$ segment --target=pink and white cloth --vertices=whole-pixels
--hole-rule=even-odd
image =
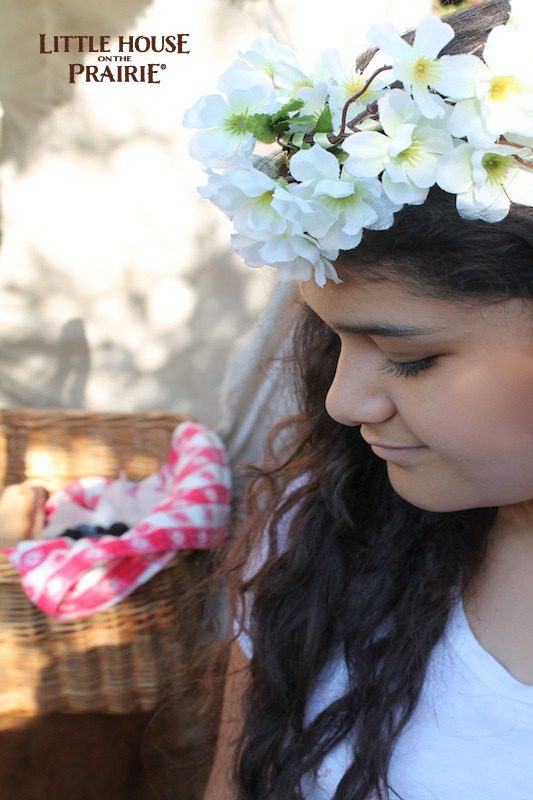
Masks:
[[[178,550],[207,549],[222,545],[227,539],[230,504],[231,475],[225,448],[218,435],[199,423],[182,422],[174,432],[167,460],[157,472],[140,482],[99,478],[82,479],[51,495],[46,505],[47,523],[44,536],[56,536],[66,528],[78,523],[110,524],[119,521],[132,525],[121,537],[105,535],[99,538],[83,538],[76,541],[67,537],[22,541],[14,548],[7,548],[3,551],[20,574],[23,588],[30,599],[45,613],[62,620],[80,619],[110,607],[124,598],[165,566]]]

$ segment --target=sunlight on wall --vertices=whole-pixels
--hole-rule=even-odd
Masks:
[[[140,1],[122,3],[108,29],[136,34],[189,32],[191,55],[169,55],[160,85],[79,83],[66,87],[65,65],[53,55],[38,55],[35,44],[43,24],[53,34],[65,27],[51,0],[32,0],[34,16],[14,6],[7,22],[8,35],[21,35],[22,52],[15,66],[22,87],[44,79],[48,91],[35,94],[33,111],[27,95],[16,96],[8,72],[19,56],[13,51],[4,67],[5,85],[0,81],[0,97],[5,100],[5,140],[1,178],[3,242],[0,252],[0,298],[3,347],[0,354],[1,404],[81,405],[89,408],[127,410],[157,408],[193,413],[213,426],[218,420],[218,391],[232,344],[253,324],[266,302],[274,282],[273,270],[253,271],[243,266],[229,248],[230,223],[198,196],[195,187],[203,181],[201,168],[186,153],[190,132],[181,128],[182,112],[202,94],[214,92],[219,73],[259,32],[268,31],[301,50],[308,63],[326,46],[348,46],[354,53],[363,46],[362,34],[371,22],[387,17],[404,25],[418,20],[429,8],[429,0],[410,0],[409,10],[398,0],[378,0],[371,4],[337,0],[334,14],[325,13],[323,5],[301,0],[198,1],[188,4],[157,0],[147,7]],[[95,35],[107,32],[105,20],[79,0],[70,0],[68,26]],[[154,55],[135,56],[135,64],[148,63]]]

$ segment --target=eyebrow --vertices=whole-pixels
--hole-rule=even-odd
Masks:
[[[420,327],[396,325],[385,323],[378,323],[366,322],[368,323],[350,324],[331,324],[330,326],[335,332],[356,333],[362,333],[379,336],[400,337],[423,335],[427,335],[442,331],[445,327]]]

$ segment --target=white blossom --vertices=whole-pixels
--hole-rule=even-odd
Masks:
[[[341,169],[335,156],[317,144],[309,149],[301,150],[292,157],[289,170],[299,183],[288,185],[289,192],[312,201],[312,213],[304,213],[302,221],[305,232],[318,239],[321,247],[328,249],[352,249],[360,243],[364,227],[374,226],[383,217],[383,189],[379,181],[374,178],[361,179],[353,175],[346,169]]]
[[[522,32],[530,37],[533,26],[533,8],[531,0],[511,0],[510,4],[511,8],[508,25],[518,32]]]
[[[416,29],[413,46],[403,40],[393,26],[389,24],[372,26],[368,34],[368,40],[393,59],[393,78],[402,82],[405,88],[412,92],[413,97],[421,112],[429,119],[445,115],[443,109],[431,89],[451,98],[456,99],[473,97],[475,89],[475,72],[482,62],[474,56],[467,54],[462,55],[437,57],[443,47],[453,39],[454,33],[450,25],[441,21],[437,16],[429,15],[423,19]]]
[[[276,235],[285,231],[288,225],[287,219],[276,211],[271,202],[277,189],[281,190],[280,184],[264,173],[248,164],[244,164],[230,169],[221,175],[211,173],[206,187],[201,190],[201,194],[209,199],[233,220],[235,228],[240,232],[267,231]]]
[[[254,113],[271,113],[278,105],[275,93],[266,78],[260,83],[252,81],[248,77],[248,86],[244,80],[229,93],[226,99],[220,95],[210,95],[201,97],[196,104],[185,112],[183,122],[185,127],[202,129],[192,137],[189,148],[191,155],[208,167],[219,168],[227,165],[230,160],[240,155],[247,156],[253,152],[256,138],[246,129],[246,121]]]
[[[237,252],[249,266],[256,267],[267,265],[277,268],[279,278],[283,281],[295,280],[304,281],[314,278],[319,286],[323,286],[328,278],[337,283],[341,282],[332,263],[338,257],[338,250],[322,251],[311,237],[306,235],[286,235],[269,238],[268,240],[252,239],[236,234],[232,238],[232,245]]]
[[[474,144],[482,147],[495,142],[501,135],[526,135],[533,130],[533,59],[530,40],[531,28],[528,28],[529,35],[511,25],[507,26],[500,25],[493,28],[488,37],[483,52],[483,61],[473,65],[465,64],[464,71],[475,87],[472,97],[457,103],[450,116],[449,129],[453,135],[461,138],[466,137]]]
[[[345,165],[351,173],[360,177],[376,177],[382,173],[383,187],[390,200],[398,204],[409,203],[418,204],[424,202],[430,188],[436,181],[437,166],[442,155],[453,147],[451,136],[444,129],[422,118],[414,102],[406,92],[393,88],[378,103],[380,121],[384,132],[362,131],[345,140],[342,147],[349,155]]]
[[[310,115],[313,119],[313,125],[308,127],[313,128],[320,116],[324,108],[328,95],[328,86],[324,83],[313,84],[311,78],[303,84],[295,88],[294,97],[302,101],[303,105],[300,113],[304,116]]]
[[[390,25],[374,26],[368,37],[380,49],[363,73],[356,70],[352,55],[345,59],[339,51],[327,51],[309,76],[301,70],[294,52],[269,36],[258,38],[250,50],[242,52],[217,82],[221,94],[204,97],[185,114],[184,125],[199,129],[191,141],[190,152],[207,166],[208,182],[201,192],[234,222],[233,247],[251,267],[269,265],[277,269],[282,280],[308,280],[312,278],[321,286],[329,279],[340,282],[333,264],[340,251],[358,247],[365,229],[384,229],[393,225],[394,215],[404,204],[422,204],[434,184],[455,195],[460,215],[495,222],[506,216],[512,203],[533,207],[533,49],[530,43],[533,17],[529,0],[512,0],[509,24],[496,26],[489,35],[481,57],[471,54],[439,56],[454,35],[451,27],[433,15],[420,22],[410,46]],[[254,152],[258,139],[262,146],[281,144],[283,158],[259,158]],[[342,126],[343,109],[346,113],[346,125]],[[390,86],[398,81],[404,89]]]
[[[525,37],[511,27],[497,26],[489,34],[483,53],[485,65],[482,71],[477,74],[476,97],[479,102],[479,111],[484,125],[489,133],[496,136],[508,133],[526,135],[533,130],[533,58],[530,38]]]
[[[493,145],[488,149],[477,149],[470,144],[464,143],[442,158],[437,177],[438,185],[446,191],[457,195],[457,208],[462,217],[469,218],[479,218],[489,222],[498,222],[508,214],[511,202],[533,207],[533,171],[527,167],[520,164],[514,156],[521,156],[521,150],[505,145]]]
[[[316,82],[326,84],[329,97],[329,107],[331,112],[334,132],[340,129],[344,106],[349,99],[363,91],[367,82],[378,68],[384,65],[382,54],[378,53],[362,72],[356,68],[353,53],[347,53],[332,49],[323,53],[316,64],[314,73]],[[390,70],[375,77],[358,99],[349,105],[347,119],[352,119],[370,104],[379,98],[390,81]]]
[[[301,85],[305,85],[308,79],[304,72],[300,69],[296,54],[292,49],[280,43],[269,33],[259,37],[253,42],[250,50],[239,53],[239,57],[221,77],[217,88],[225,92],[228,82],[232,80],[231,76],[239,69],[245,72],[253,72],[267,76],[275,89],[291,97]]]
[[[481,109],[481,102],[477,99],[468,99],[456,103],[449,116],[447,124],[447,130],[455,137],[460,139],[467,138],[470,143],[477,147],[484,147],[496,143],[497,135],[489,132],[484,122]]]

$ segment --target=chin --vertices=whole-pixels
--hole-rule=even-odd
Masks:
[[[421,498],[403,493],[397,492],[404,499],[412,505],[423,510],[438,513],[448,513],[469,510],[475,508],[480,508],[479,504],[464,501],[464,502],[459,501],[455,502],[449,498]]]
[[[484,506],[493,505],[492,503],[481,503],[478,498],[466,497],[463,492],[458,496],[444,486],[437,488],[430,488],[427,484],[422,486],[408,485],[405,480],[401,480],[389,471],[389,479],[395,492],[410,504],[423,510],[438,513],[447,513],[467,510]]]

